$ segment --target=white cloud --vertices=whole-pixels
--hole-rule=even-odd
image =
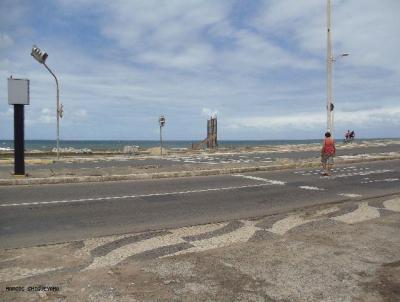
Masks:
[[[14,43],[13,39],[7,34],[5,33],[1,33],[0,31],[0,48],[6,48],[12,46]]]
[[[393,126],[400,125],[400,106],[396,106],[394,107],[389,107],[369,109],[352,112],[338,112],[336,115],[336,119],[338,123],[346,124],[346,123],[358,126],[374,127],[385,124],[392,124]]]
[[[235,129],[242,128],[253,128],[275,130],[281,131],[282,129],[291,130],[300,128],[304,130],[315,129],[324,129],[326,122],[326,116],[324,112],[301,112],[297,114],[277,116],[263,116],[241,117],[234,117],[226,119],[228,126],[226,127]],[[387,108],[378,108],[348,112],[339,111],[335,113],[335,121],[336,127],[346,128],[347,127],[373,127],[380,124],[385,124],[400,125],[400,106]]]
[[[181,50],[173,51],[168,51],[160,52],[151,50],[147,52],[143,53],[138,56],[141,62],[156,65],[163,68],[194,68],[199,67],[210,64],[214,61],[214,55],[212,49],[208,46],[204,44],[200,44],[196,45],[192,45]]]
[[[332,34],[336,53],[348,52],[352,55],[346,63],[357,66],[385,68],[400,73],[400,65],[399,60],[393,60],[400,45],[400,39],[396,31],[400,26],[400,21],[398,17],[398,11],[400,11],[400,2],[396,0],[384,0],[380,1],[370,0],[361,0],[345,1],[332,1]],[[289,0],[274,0],[267,3],[254,24],[269,33],[275,33],[285,35],[289,41],[296,43],[303,50],[311,55],[322,56],[326,53],[326,1],[314,0],[303,1]]]
[[[6,111],[2,112],[1,110],[0,113],[0,117],[4,118],[5,119],[9,119],[13,117],[13,108],[11,107],[9,107]]]
[[[308,113],[306,114],[302,113],[297,115],[273,116],[268,116],[236,117],[228,119],[228,124],[227,128],[231,128],[236,129],[242,128],[275,129],[296,129],[300,127],[305,128],[311,129],[317,127],[322,127],[324,120],[323,115],[319,113]]]
[[[56,119],[55,114],[54,112],[47,108],[43,108],[40,115],[36,121],[35,120],[31,120],[31,124],[33,121],[33,123],[37,122],[43,124],[50,124],[54,123]]]
[[[151,1],[141,2],[113,1],[106,4],[111,13],[110,18],[106,19],[102,27],[103,34],[110,39],[117,42],[120,47],[130,51],[132,61],[137,62],[154,64],[161,67],[190,68],[205,64],[213,64],[213,51],[202,37],[202,33],[209,26],[226,18],[228,11],[223,1],[181,1],[172,0],[168,1]]]
[[[88,114],[86,110],[84,109],[79,109],[75,111],[74,111],[73,115],[77,118],[83,120],[87,119],[88,118]]]

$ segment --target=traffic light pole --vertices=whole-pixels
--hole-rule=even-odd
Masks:
[[[165,124],[165,118],[164,116],[160,116],[159,120],[160,132],[160,155],[163,156],[163,147],[162,132],[162,128]]]
[[[162,125],[160,125],[160,155],[163,156],[163,147],[162,132]]]

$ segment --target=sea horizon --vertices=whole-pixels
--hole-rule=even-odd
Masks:
[[[87,149],[94,151],[112,151],[121,150],[126,146],[138,146],[141,148],[150,148],[160,146],[160,140],[130,140],[110,139],[104,140],[94,139],[88,140],[78,139],[76,140],[60,140],[60,148]],[[217,144],[221,147],[238,147],[271,145],[312,144],[321,142],[321,137],[316,139],[265,139],[243,140],[239,139],[235,140],[219,140]],[[30,151],[34,150],[43,151],[51,151],[56,145],[56,140],[42,139],[32,139],[28,140],[25,140],[25,149]],[[192,143],[199,143],[199,140],[163,140],[163,146],[167,148],[191,148]],[[0,141],[0,150],[8,150],[13,149],[14,141],[4,139]],[[378,140],[383,140],[400,139],[398,138],[358,138],[357,140],[369,141]],[[341,139],[336,140],[341,142]]]

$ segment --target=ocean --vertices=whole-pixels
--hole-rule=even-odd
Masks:
[[[60,148],[89,149],[93,151],[121,151],[126,146],[138,146],[142,148],[147,148],[158,147],[161,142],[154,140],[60,140]],[[295,144],[300,144],[319,143],[322,141],[318,139],[312,139],[310,140],[222,140],[218,141],[219,147],[238,147],[272,145]],[[44,151],[50,151],[56,147],[56,140],[25,140],[25,149],[29,151],[35,150]],[[169,148],[191,148],[192,143],[196,143],[199,141],[177,140],[168,140],[163,142],[164,147]],[[13,140],[0,140],[0,150],[6,150],[13,149]]]

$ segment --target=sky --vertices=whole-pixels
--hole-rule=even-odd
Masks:
[[[13,139],[13,109],[7,102],[7,80],[9,76],[30,79],[30,105],[25,106],[25,139],[56,139],[56,88],[54,79],[45,68],[30,56],[32,45],[35,44],[48,53],[47,63],[60,80],[60,100],[64,107],[64,116],[60,123],[61,139],[96,140],[106,139],[127,140],[156,140],[159,135],[158,117],[163,114],[167,120],[163,132],[166,140],[200,140],[206,137],[206,120],[212,115],[217,114],[219,139],[233,140],[280,139],[313,139],[322,137],[326,127],[326,0],[144,0],[140,1],[104,0],[0,0],[0,139]],[[355,130],[358,137],[368,138],[385,137],[400,137],[400,36],[398,32],[400,28],[400,0],[332,0],[332,32],[335,56],[345,52],[351,55],[335,60],[334,72],[335,136],[342,137],[345,130]]]

